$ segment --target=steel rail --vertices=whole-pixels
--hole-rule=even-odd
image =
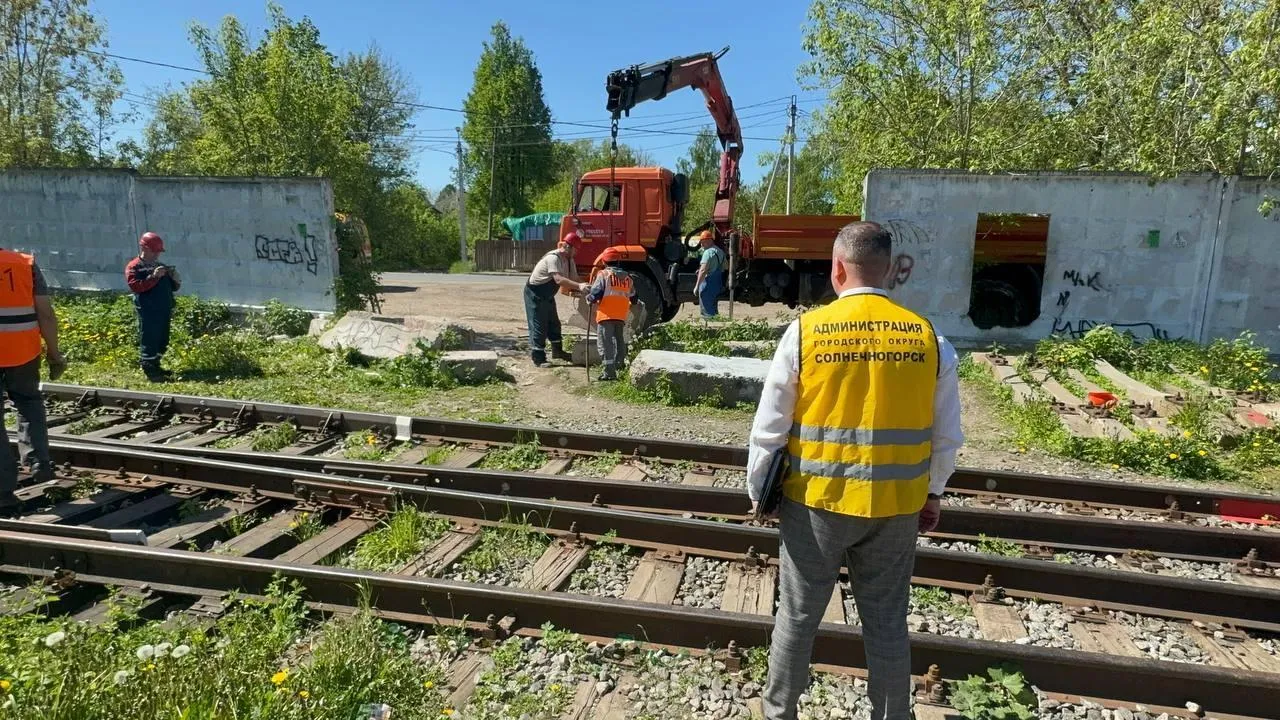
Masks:
[[[137,449],[153,457],[162,453],[173,457],[212,458],[306,472],[329,472],[346,476],[369,476],[403,483],[535,498],[544,498],[677,513],[741,517],[747,501],[742,490],[678,484],[648,483],[547,474],[360,462],[303,456],[132,444],[120,441],[98,440],[87,443],[65,443],[54,439],[50,445],[55,449],[92,445],[116,450]],[[984,535],[1031,544],[1073,544],[1215,558],[1221,561],[1240,561],[1252,552],[1255,561],[1280,562],[1280,532],[1194,526],[1175,522],[1164,523],[1083,516],[1014,512],[980,508],[946,507],[941,517],[937,533],[977,536]],[[92,457],[70,456],[74,464],[95,467]]]
[[[526,629],[548,623],[588,635],[608,637],[628,633],[652,643],[689,647],[744,648],[768,644],[773,626],[772,617],[474,584],[214,555],[0,531],[0,561],[9,568],[54,569],[127,580],[189,586],[211,596],[234,591],[261,594],[278,577],[299,580],[309,600],[353,608],[359,603],[362,587],[370,590],[380,611],[450,618],[510,618]],[[912,672],[922,674],[935,663],[946,677],[956,678],[983,673],[993,663],[1012,660],[1044,691],[1173,706],[1195,701],[1209,711],[1265,718],[1280,704],[1280,675],[1043,648],[913,633]],[[813,662],[848,667],[865,667],[864,641],[859,627],[822,623],[814,644]]]
[[[263,418],[294,418],[315,429],[336,413],[347,430],[378,429],[393,437],[406,428],[413,436],[508,444],[536,435],[544,449],[583,452],[619,452],[626,455],[657,457],[738,468],[746,467],[746,447],[636,437],[589,434],[552,429],[417,417],[409,418],[391,415],[291,405],[46,383],[42,387],[45,397],[74,402],[87,394],[91,402],[136,407],[164,402],[169,411],[183,414],[210,413],[221,419],[232,419],[244,406],[253,407]],[[1165,511],[1175,504],[1182,511],[1255,519],[1269,515],[1280,519],[1280,497],[1185,487],[958,467],[949,482],[950,489],[995,492],[1063,501],[1092,502]]]
[[[488,521],[520,517],[536,527],[595,536],[616,532],[619,540],[743,557],[755,552],[776,557],[780,545],[776,529],[669,516],[534,498],[404,484],[158,453],[127,446],[84,445],[56,442],[50,444],[56,460],[80,467],[139,474],[158,480],[233,492],[254,491],[266,497],[289,499],[301,497],[324,502],[324,492],[338,487],[335,503],[359,507],[362,496],[382,504],[387,496],[442,515]],[[915,574],[922,579],[977,586],[990,577],[995,584],[1027,596],[1073,597],[1120,609],[1179,617],[1212,616],[1243,626],[1280,633],[1275,607],[1280,606],[1280,590],[1242,585],[1089,568],[1044,561],[918,547]],[[961,516],[983,528],[1010,515],[1015,522],[1024,515],[950,508],[943,516]]]

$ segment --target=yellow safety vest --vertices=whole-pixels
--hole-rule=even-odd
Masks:
[[[850,295],[800,316],[799,384],[789,447],[792,471],[783,484],[784,496],[807,506],[859,517],[887,517],[918,512],[928,497],[934,395],[939,369],[938,341],[929,321],[876,293]]]

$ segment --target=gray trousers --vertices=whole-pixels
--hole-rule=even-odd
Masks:
[[[605,374],[614,374],[627,357],[627,345],[624,334],[625,322],[618,320],[605,320],[598,323],[597,328],[597,340]]]
[[[811,508],[784,498],[780,510],[780,561],[779,604],[769,658],[769,673],[764,695],[766,720],[795,720],[798,700],[809,684],[809,666],[816,631],[836,583],[842,559],[848,566],[854,598],[861,618],[869,675],[868,692],[873,708],[871,720],[911,720],[910,697],[911,692],[910,651],[906,619],[918,524],[917,514],[883,518],[859,518]]]
[[[0,387],[12,402],[19,416],[18,427],[19,450],[23,464],[30,465],[38,480],[45,480],[52,477],[52,466],[50,458],[45,410],[39,388],[40,357],[21,366],[0,369]],[[0,448],[0,499],[17,488],[18,459],[14,457],[9,442],[8,431],[3,426],[4,414],[3,402],[0,402]]]

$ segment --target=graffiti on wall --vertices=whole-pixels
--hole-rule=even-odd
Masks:
[[[1065,335],[1073,339],[1078,339],[1097,326],[1109,326],[1119,331],[1129,333],[1140,339],[1168,340],[1172,339],[1169,332],[1150,322],[1126,323],[1101,322],[1083,319],[1072,321],[1064,321],[1056,317],[1053,322],[1052,333],[1056,335]]]
[[[1100,272],[1096,272],[1086,275],[1077,270],[1068,270],[1063,273],[1063,280],[1072,283],[1073,287],[1086,287],[1091,290],[1099,292],[1105,291],[1100,280]]]
[[[909,220],[901,219],[893,219],[883,222],[882,226],[892,234],[894,245],[928,245],[934,243],[934,238],[929,230]]]
[[[256,257],[261,260],[289,265],[305,265],[308,272],[314,276],[318,273],[318,257],[316,249],[316,237],[306,233],[306,224],[299,224],[298,229],[302,240],[301,247],[297,239],[291,238],[272,238],[261,234],[255,235],[254,241]]]
[[[913,256],[904,253],[900,253],[894,257],[888,276],[887,285],[887,290],[892,290],[907,283],[911,276],[915,263]]]

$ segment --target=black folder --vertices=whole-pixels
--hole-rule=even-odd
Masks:
[[[755,519],[759,522],[765,517],[774,513],[778,510],[782,496],[782,485],[790,471],[790,457],[789,448],[785,445],[775,452],[771,458],[760,500],[757,504]]]

